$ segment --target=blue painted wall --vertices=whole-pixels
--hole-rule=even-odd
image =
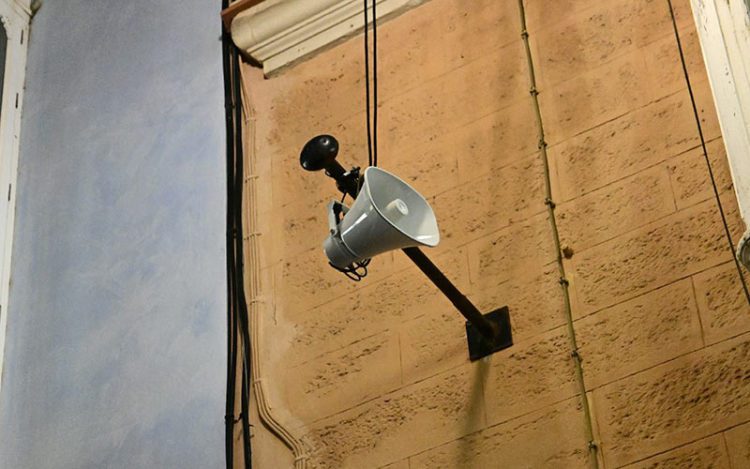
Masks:
[[[32,23],[21,145],[11,289],[3,387],[0,396],[0,468],[212,468],[223,466],[223,428],[225,373],[224,136],[219,1],[201,0],[166,1],[138,0],[46,0]]]

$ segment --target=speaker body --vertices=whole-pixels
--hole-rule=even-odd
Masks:
[[[339,221],[337,213],[333,213],[336,202],[329,205],[329,221],[331,233],[324,243],[324,250],[331,264],[340,268],[345,268],[355,262],[373,257],[378,254],[392,250],[416,246],[434,247],[439,243],[440,237],[436,218],[432,209],[425,199],[409,185],[397,177],[377,167],[368,167],[364,173],[364,183],[351,209],[342,206],[343,219]]]

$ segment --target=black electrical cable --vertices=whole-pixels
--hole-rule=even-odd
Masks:
[[[244,288],[242,231],[242,205],[243,171],[241,91],[240,72],[240,56],[227,31],[223,27],[222,34],[222,43],[225,101],[226,136],[227,206],[226,228],[227,272],[227,309],[228,343],[226,411],[225,420],[226,426],[225,443],[227,468],[234,468],[234,423],[242,422],[244,464],[246,468],[251,468],[251,458],[249,412],[249,381],[251,376],[249,354],[249,328]],[[241,385],[240,389],[241,407],[239,418],[235,419],[235,397],[237,390],[238,352],[241,352]],[[224,0],[222,6],[226,9],[228,1]]]
[[[747,284],[740,264],[735,254],[735,246],[723,207],[711,163],[708,154],[700,118],[690,80],[686,62],[671,0],[667,0],[683,71],[687,86],[698,131],[704,158],[706,163],[715,198],[720,214],[729,248],[748,304],[750,304],[750,291]]]
[[[364,6],[363,10],[364,18],[364,54],[365,76],[366,117],[367,144],[368,146],[368,166],[372,166],[374,162],[373,153],[370,113],[370,85],[369,62],[369,46],[368,31],[369,27],[368,20],[368,0],[364,0]]]
[[[377,0],[372,0],[373,51],[372,55],[373,65],[373,86],[372,103],[374,107],[372,111],[372,122],[371,117],[370,69],[369,64],[370,60],[368,31],[369,27],[368,14],[368,0],[364,0],[363,5],[364,27],[364,54],[365,76],[366,118],[368,157],[368,166],[378,166],[377,141],[378,98],[377,71],[377,11],[376,6]],[[335,267],[332,263],[331,266],[343,273],[351,280],[359,282],[368,275],[369,258],[363,261],[354,263],[344,268]],[[343,202],[347,194],[345,191],[340,202]]]
[[[232,210],[230,206],[232,199],[232,177],[230,169],[233,163],[234,149],[232,103],[232,91],[230,81],[231,70],[230,63],[231,40],[225,28],[222,24],[222,54],[224,85],[224,99],[226,130],[226,149],[227,183],[226,243],[227,293],[227,372],[225,418],[225,460],[227,469],[233,469],[233,454],[234,400],[236,385],[236,327],[231,300],[234,296],[233,285],[230,279],[233,262],[231,254],[233,243]],[[222,9],[228,8],[228,0],[222,0]]]
[[[377,13],[376,8],[377,0],[372,0],[372,13],[373,35],[373,51],[372,55],[373,65],[373,121],[372,129],[373,139],[373,161],[372,166],[378,166],[378,145],[377,140],[378,134],[377,130],[378,108],[377,61]]]
[[[364,0],[364,6],[363,10],[364,20],[364,53],[365,77],[366,112],[368,155],[368,166],[378,166],[377,122],[378,120],[378,96],[377,73],[377,10],[376,8],[377,0],[372,0],[373,51],[372,54],[372,66],[373,70],[372,85],[372,98],[370,91],[370,57],[368,31],[369,27],[368,14],[368,0]],[[371,113],[371,103],[373,107]]]
[[[242,343],[243,377],[241,391],[241,402],[244,460],[246,469],[251,467],[251,458],[249,412],[249,391],[248,382],[250,375],[250,359],[249,355],[250,341],[247,306],[244,288],[243,247],[242,197],[243,193],[244,161],[242,134],[242,105],[240,70],[240,57],[237,50],[233,47],[233,69],[235,125],[235,157],[234,180],[234,209],[235,275],[236,311],[238,312]]]
[[[247,468],[251,468],[252,464],[251,459],[250,436],[249,411],[249,380],[250,382],[249,370],[247,366],[245,366],[242,373],[241,394],[242,417],[241,421],[243,429],[243,445],[245,466]],[[244,350],[248,350],[246,346]]]

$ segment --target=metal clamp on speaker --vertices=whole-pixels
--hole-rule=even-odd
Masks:
[[[347,248],[341,237],[340,228],[341,219],[348,211],[348,207],[342,203],[337,201],[331,201],[328,205],[329,235],[324,242],[324,250],[328,258],[331,265],[340,269],[351,267],[357,255]]]

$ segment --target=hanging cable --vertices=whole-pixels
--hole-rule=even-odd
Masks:
[[[555,214],[555,204],[552,198],[551,181],[547,146],[536,85],[535,73],[526,22],[524,0],[518,0],[521,25],[521,35],[524,44],[529,72],[530,92],[535,112],[539,136],[538,147],[544,170],[545,194],[544,202],[547,208],[556,254],[556,258],[559,276],[559,283],[562,289],[566,324],[570,349],[570,355],[574,364],[576,381],[580,396],[580,400],[584,416],[584,427],[592,468],[598,468],[597,446],[593,434],[593,420],[586,395],[587,391],[583,375],[582,360],[578,348],[573,322],[569,286],[563,261],[561,244]]]
[[[378,121],[378,86],[377,79],[378,75],[377,68],[377,12],[376,10],[377,0],[372,0],[372,13],[373,35],[373,50],[372,54],[373,66],[373,127],[372,131],[373,137],[373,161],[372,166],[378,166],[378,133],[377,129]]]
[[[372,0],[373,51],[372,55],[373,67],[372,99],[370,91],[370,66],[369,39],[368,0],[364,0],[363,6],[364,24],[364,53],[365,75],[366,119],[368,155],[368,166],[378,166],[377,145],[378,88],[377,83],[377,12],[376,5],[378,0]],[[330,265],[353,281],[358,282],[367,276],[370,259],[366,259],[342,268]],[[340,202],[343,202],[348,194],[344,192]],[[371,113],[371,99],[374,107]],[[357,183],[361,183],[360,177]]]
[[[729,248],[731,254],[748,304],[750,304],[750,292],[747,285],[742,268],[735,254],[734,243],[728,223],[726,218],[712,166],[709,158],[706,145],[699,113],[692,88],[677,24],[671,0],[667,0],[682,67],[690,98],[703,153],[714,195],[720,214]]]
[[[372,79],[372,96],[370,85],[370,61],[369,38],[368,0],[364,0],[364,6],[363,10],[364,20],[364,54],[365,76],[366,113],[368,156],[368,166],[378,166],[378,151],[377,134],[378,110],[377,57],[377,0],[372,0],[372,34],[373,38],[372,65],[373,74]]]
[[[235,272],[236,292],[235,299],[241,334],[242,366],[241,407],[243,443],[243,457],[245,468],[251,469],[251,459],[249,411],[249,388],[247,383],[250,372],[250,362],[249,358],[250,338],[248,320],[248,312],[244,286],[243,243],[243,221],[242,216],[244,160],[242,136],[242,116],[240,70],[240,56],[236,48],[233,48],[233,72],[232,79],[234,86],[234,115],[235,157],[233,190],[235,199],[233,203],[234,214],[234,238]]]
[[[240,56],[233,44],[227,30],[223,26],[222,33],[222,43],[225,103],[226,134],[227,208],[226,225],[228,349],[225,424],[225,444],[227,469],[234,469],[234,424],[240,421],[242,429],[243,455],[245,469],[251,468],[252,460],[250,441],[249,404],[249,391],[250,359],[249,355],[250,337],[244,289],[243,258],[242,190],[243,184],[242,121],[240,70]],[[240,414],[238,419],[234,418],[236,403],[238,363],[241,375],[240,398]],[[224,0],[222,6],[226,9],[228,2]]]
[[[229,278],[233,263],[230,255],[232,244],[232,214],[229,204],[232,199],[231,191],[232,183],[232,177],[229,170],[231,166],[234,152],[232,101],[232,89],[230,80],[231,72],[231,42],[225,27],[222,26],[222,51],[224,83],[224,99],[226,130],[225,138],[226,142],[227,189],[226,198],[228,205],[226,215],[226,266],[228,275],[227,288],[228,305],[227,310],[227,369],[225,419],[225,461],[227,469],[233,469],[233,442],[236,381],[236,323],[230,298],[234,298],[233,285]],[[228,6],[228,0],[222,0],[222,10]]]
[[[374,162],[373,155],[370,109],[370,84],[369,61],[369,46],[368,31],[369,27],[368,20],[368,9],[367,0],[364,0],[364,6],[363,10],[364,20],[364,55],[365,77],[366,116],[366,125],[368,154],[368,166],[372,166]]]

